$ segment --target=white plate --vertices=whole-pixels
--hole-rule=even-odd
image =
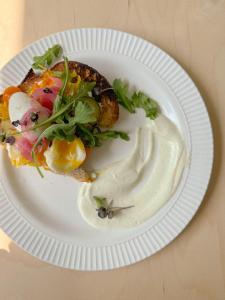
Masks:
[[[63,45],[65,56],[89,64],[97,69],[111,81],[115,78],[127,79],[132,86],[144,91],[159,101],[162,111],[175,122],[182,132],[190,155],[190,160],[175,194],[162,209],[145,223],[131,230],[116,230],[112,231],[96,230],[85,223],[79,214],[76,202],[76,197],[80,184],[71,179],[48,173],[41,179],[34,168],[24,167],[16,169],[11,166],[5,152],[1,152],[0,160],[1,174],[0,203],[0,224],[3,230],[20,246],[33,255],[45,261],[62,267],[83,270],[103,270],[119,267],[137,262],[153,254],[171,242],[185,227],[198,209],[206,190],[210,176],[213,158],[213,145],[211,125],[204,103],[195,85],[183,69],[170,57],[157,47],[142,39],[126,33],[108,29],[76,29],[57,33],[31,44],[10,61],[2,70],[0,74],[0,90],[10,85],[17,85],[24,77],[31,65],[33,56],[43,53],[47,48],[56,43]],[[97,151],[95,164],[100,165],[124,156],[132,145],[133,139],[128,143],[116,140]],[[138,113],[133,122],[124,120],[121,112],[121,120],[117,126],[122,129],[126,128],[130,131],[141,122],[142,117]]]

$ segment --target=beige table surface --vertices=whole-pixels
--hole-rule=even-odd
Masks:
[[[169,53],[187,70],[198,86],[204,98],[210,113],[214,130],[215,142],[215,163],[211,182],[205,199],[199,211],[191,223],[177,239],[164,249],[152,257],[134,265],[116,270],[104,272],[80,272],[61,269],[40,261],[26,253],[15,245],[4,233],[0,230],[0,300],[25,300],[66,299],[87,300],[104,299],[109,300],[132,299],[211,300],[225,300],[225,163],[223,157],[225,133],[225,1],[219,0],[135,0],[108,0],[73,0],[69,1],[65,0],[56,1],[50,0],[0,0],[0,62],[1,66],[27,44],[48,34],[70,28],[87,27],[106,27],[120,29],[140,36],[154,43]]]

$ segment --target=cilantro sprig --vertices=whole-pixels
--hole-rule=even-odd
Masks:
[[[121,80],[119,79],[115,79],[113,83],[113,87],[114,91],[118,98],[118,102],[126,109],[131,113],[135,113],[137,107],[138,108],[142,108],[145,112],[147,117],[153,120],[158,116],[159,112],[159,107],[156,101],[149,97],[145,94],[142,92],[135,92],[130,96],[128,85]]]
[[[47,50],[43,55],[39,56],[34,56],[33,59],[34,63],[32,64],[32,68],[36,70],[44,70],[51,66],[55,61],[57,59],[61,56],[62,52],[62,47],[59,45],[57,44]]]

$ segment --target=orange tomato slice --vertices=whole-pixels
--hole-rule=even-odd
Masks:
[[[20,88],[19,88],[15,86],[11,86],[7,88],[6,88],[3,94],[3,99],[2,97],[3,104],[8,105],[8,102],[11,95],[17,92],[21,92]]]

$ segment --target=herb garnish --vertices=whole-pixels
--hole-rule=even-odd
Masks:
[[[61,76],[61,77],[63,80],[63,85],[56,98],[54,102],[53,113],[53,114],[60,110],[63,104],[63,98],[65,91],[69,78],[69,74],[68,59],[65,57],[63,57],[64,61],[64,71]]]
[[[76,133],[82,140],[87,147],[98,147],[102,145],[102,141],[120,138],[126,141],[130,140],[129,139],[129,135],[126,132],[114,130],[107,130],[103,131],[100,129],[99,128],[99,132],[95,132],[95,128],[79,124],[76,128]]]
[[[49,67],[54,63],[56,59],[60,57],[62,52],[62,47],[59,45],[57,44],[47,50],[43,55],[33,57],[34,64],[33,62],[32,67],[32,68],[36,70],[45,70]]]
[[[156,101],[146,95],[142,92],[135,92],[130,96],[128,89],[128,85],[121,80],[119,79],[115,79],[113,83],[113,88],[118,98],[118,102],[126,109],[131,113],[135,113],[135,109],[138,108],[142,108],[145,112],[147,117],[153,120],[158,116],[159,111],[159,107]]]
[[[97,208],[96,210],[99,218],[104,218],[108,217],[108,219],[111,219],[122,210],[134,207],[133,205],[125,207],[112,207],[113,201],[112,199],[108,205],[107,203],[107,199],[104,197],[95,196],[93,197],[96,203]]]
[[[142,92],[135,92],[130,96],[127,84],[116,78],[113,83],[113,88],[109,88],[101,91],[95,86],[95,82],[80,81],[77,89],[69,88],[69,84],[74,81],[74,73],[70,73],[68,59],[64,56],[64,67],[63,71],[53,71],[53,76],[61,78],[63,85],[58,94],[54,102],[53,111],[52,115],[44,121],[38,123],[38,116],[33,114],[31,120],[37,123],[30,129],[19,132],[34,131],[39,128],[46,128],[39,136],[32,149],[32,156],[34,161],[36,161],[35,151],[37,147],[45,137],[50,142],[54,139],[73,141],[76,136],[80,137],[86,147],[96,147],[101,145],[102,141],[119,138],[128,141],[129,137],[127,133],[115,130],[108,130],[102,131],[98,126],[98,120],[100,116],[100,107],[96,100],[89,96],[89,92],[97,96],[109,89],[113,89],[118,98],[118,102],[130,112],[135,113],[136,108],[142,108],[150,119],[154,119],[157,117],[159,110],[157,103]],[[52,65],[54,61],[60,57],[62,53],[62,47],[57,44],[50,48],[41,56],[34,57],[34,62],[32,68],[44,71]],[[44,92],[49,93],[53,92],[49,88],[45,88]],[[37,163],[38,172],[42,175],[40,170]]]

